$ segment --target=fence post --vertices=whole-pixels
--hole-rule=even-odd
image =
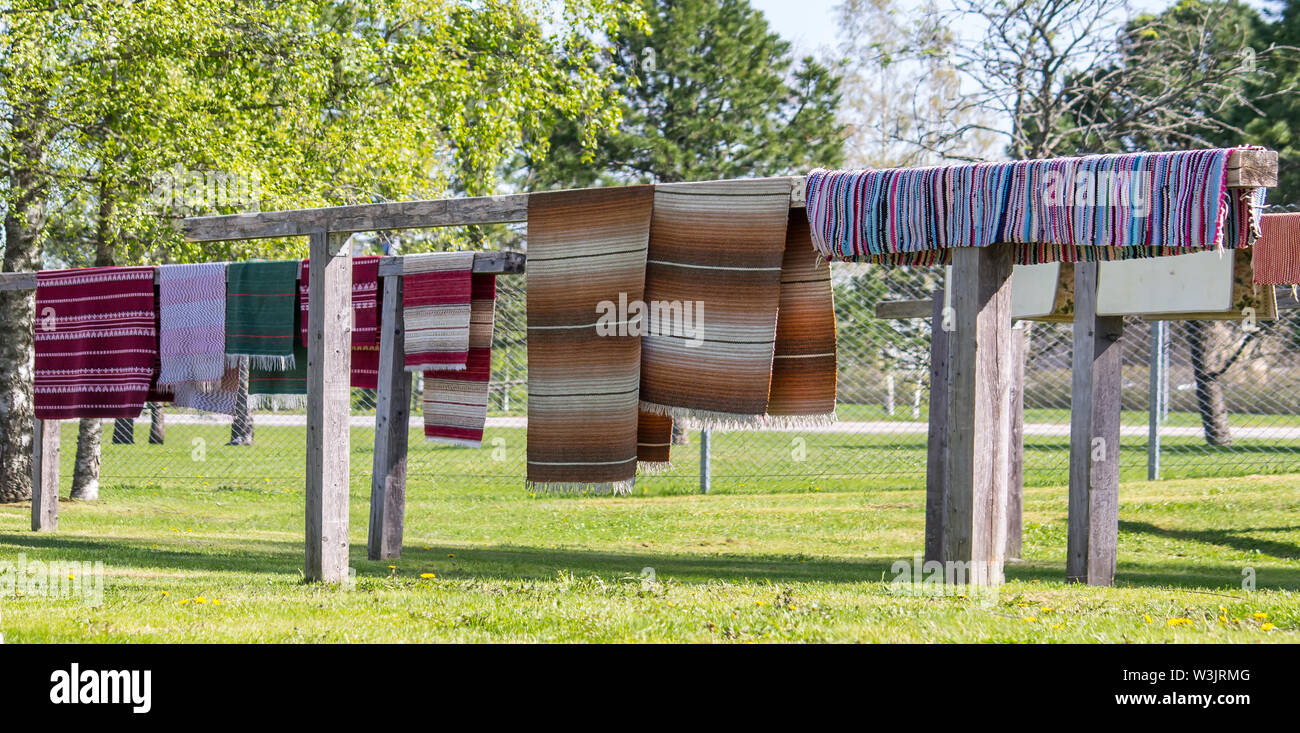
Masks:
[[[1092,585],[1113,586],[1116,563],[1118,524],[1118,497],[1121,405],[1120,401],[1123,317],[1117,316],[1097,316],[1096,311],[1098,265],[1094,262],[1075,264],[1075,302],[1072,371],[1067,557],[1067,579]]]
[[[711,431],[708,427],[700,430],[700,494],[709,494],[711,487]]]
[[[1024,397],[1026,362],[1028,354],[1028,321],[1020,321],[1012,329],[1011,375],[1011,418],[1008,486],[1006,558],[1020,558],[1022,551],[1023,528],[1024,448]]]
[[[947,426],[949,333],[944,327],[944,290],[934,290],[931,334],[929,424],[927,454],[924,560],[941,562],[945,559],[944,544],[946,513],[946,496],[945,481],[947,446]]]
[[[947,410],[947,467],[944,482],[947,498],[944,547],[945,561],[967,564],[967,581],[973,585],[1000,584],[1004,578],[1007,490],[1010,432],[1010,379],[1006,361],[1011,349],[1011,278],[1015,248],[1003,244],[984,247],[961,247],[952,249],[953,270],[951,306],[953,331],[950,335],[949,386]]]
[[[403,308],[403,277],[391,275],[384,277],[382,309],[379,375],[377,399],[368,542],[368,556],[370,560],[394,559],[400,557],[403,535],[412,376],[405,369]]]
[[[33,531],[56,531],[58,522],[58,507],[60,440],[60,422],[35,419],[33,426],[33,450],[32,473],[31,527]]]
[[[340,235],[320,231],[310,234],[310,258],[306,480],[306,579],[310,581],[341,582],[347,578],[348,569],[350,368],[352,317],[352,261]]]
[[[1165,347],[1167,323],[1163,321],[1149,322],[1150,331],[1149,385],[1148,410],[1148,444],[1147,449],[1148,469],[1147,473],[1149,482],[1160,480],[1161,441],[1160,434],[1160,426],[1166,410],[1164,403],[1165,393]]]

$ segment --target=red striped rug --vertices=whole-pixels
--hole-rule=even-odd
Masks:
[[[495,304],[495,275],[475,273],[472,277],[470,326],[466,366],[463,370],[424,371],[423,411],[425,436],[429,441],[478,448],[482,441],[488,406]]]
[[[1300,213],[1280,213],[1261,216],[1261,235],[1252,248],[1253,282],[1257,284],[1274,285],[1292,285],[1300,283]]]
[[[50,420],[90,417],[109,418],[138,417],[147,398],[158,361],[154,267],[98,268],[38,272],[36,299],[34,403],[36,418]]]

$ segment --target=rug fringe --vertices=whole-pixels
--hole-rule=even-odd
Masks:
[[[451,365],[445,364],[428,364],[424,365],[405,365],[403,370],[411,372],[440,371],[465,371],[467,368],[467,364],[455,364]]]
[[[631,493],[634,485],[634,479],[624,481],[595,483],[596,482],[540,482],[526,481],[526,487],[530,492],[572,496],[581,495],[627,495]]]
[[[645,475],[654,475],[666,472],[672,467],[670,461],[638,461],[638,470]]]
[[[837,415],[833,412],[828,414],[810,415],[764,415],[765,427],[774,430],[795,430],[832,425],[837,422]]]
[[[706,428],[724,431],[735,430],[760,429],[764,427],[763,416],[732,413],[662,405],[640,400],[639,409],[652,414],[670,417],[684,428]]]
[[[259,410],[306,409],[307,395],[263,394],[250,394],[248,398],[249,410]]]
[[[265,371],[286,371],[294,369],[296,365],[296,359],[292,354],[285,356],[265,355],[231,354],[227,353],[225,357],[227,367],[236,368],[240,366],[240,359],[249,359],[250,368]]]
[[[471,448],[482,448],[482,442],[463,439],[432,436],[426,436],[426,442],[442,444],[453,446]]]

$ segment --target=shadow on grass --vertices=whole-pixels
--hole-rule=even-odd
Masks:
[[[1181,541],[1216,545],[1244,552],[1258,551],[1281,559],[1300,559],[1300,545],[1284,542],[1262,539],[1244,534],[1251,532],[1291,532],[1300,530],[1300,526],[1249,528],[1241,528],[1230,530],[1211,529],[1189,530],[1170,529],[1147,523],[1121,520],[1119,526],[1121,531],[1126,532],[1146,534]]]
[[[353,544],[350,562],[360,576],[380,577],[390,575],[389,564],[410,572],[436,568],[440,577],[498,580],[549,580],[563,570],[579,575],[605,577],[640,576],[644,568],[653,568],[656,576],[682,582],[793,582],[876,583],[892,581],[896,574],[891,568],[896,561],[912,562],[912,557],[871,557],[852,559],[725,554],[711,556],[641,552],[560,549],[507,545],[484,548],[453,546],[404,547],[401,560],[368,561],[364,546]],[[200,551],[149,548],[135,541],[0,532],[0,545],[56,555],[63,560],[102,560],[106,566],[143,566],[203,572],[275,574],[301,578],[304,549],[299,542],[248,540]],[[1123,562],[1121,558],[1118,582],[1135,586],[1218,590],[1239,587],[1242,568],[1207,564],[1179,570]],[[1026,562],[1007,566],[1008,580],[1054,582],[1064,580],[1063,563]],[[1300,590],[1300,568],[1261,568],[1259,587]],[[1214,541],[1221,533],[1183,533],[1142,525],[1125,527],[1129,531],[1151,531],[1194,541]],[[1299,555],[1295,546],[1275,543]],[[1252,542],[1243,538],[1225,538],[1233,542]]]

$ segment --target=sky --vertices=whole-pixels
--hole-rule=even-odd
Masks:
[[[836,27],[833,10],[840,0],[750,0],[751,4],[765,14],[771,26],[784,37],[793,43],[797,54],[815,54],[823,48],[832,48],[836,42]],[[1174,0],[1135,0],[1131,4],[1135,9],[1145,11],[1157,11],[1171,5]],[[1264,8],[1273,5],[1266,0],[1252,0],[1248,3],[1258,8]],[[909,7],[917,4],[912,0],[902,0],[900,4]]]

